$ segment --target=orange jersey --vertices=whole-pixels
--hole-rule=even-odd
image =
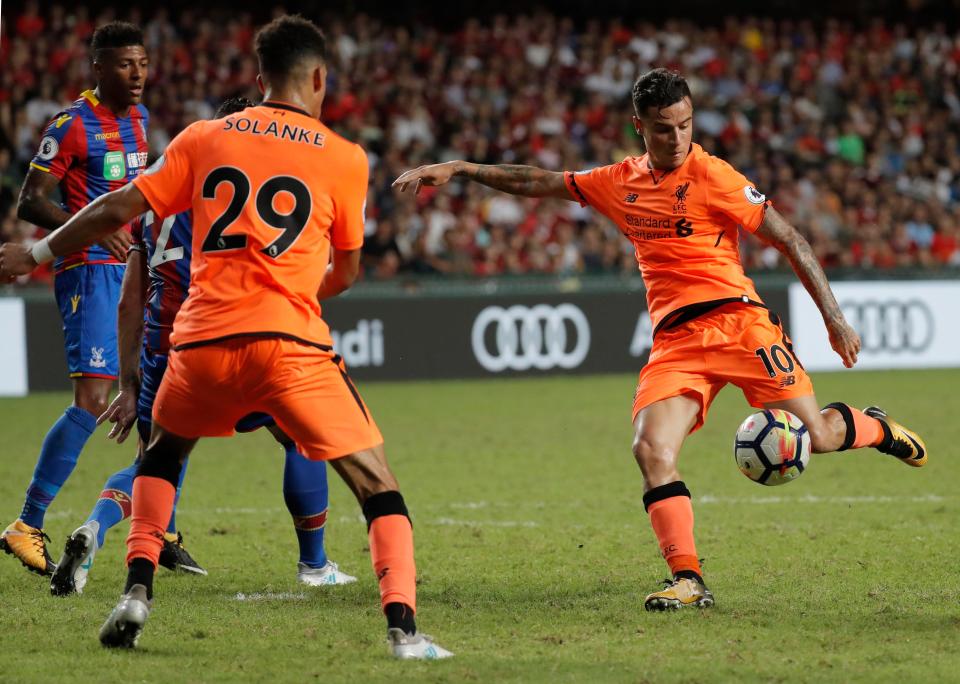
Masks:
[[[157,216],[170,216],[193,207],[192,257],[189,294],[174,323],[171,341],[175,348],[244,335],[276,335],[328,347],[333,344],[315,295],[329,263],[330,249],[353,250],[362,247],[365,202],[368,180],[368,163],[363,149],[343,139],[299,108],[271,101],[218,120],[196,122],[179,134],[170,144],[161,158],[134,182]]]
[[[743,272],[738,250],[738,226],[754,233],[761,224],[768,201],[745,177],[722,160],[707,153],[694,143],[683,165],[669,172],[649,168],[647,155],[628,158],[619,163],[579,173],[566,172],[564,176],[569,191],[583,206],[590,205],[613,221],[632,242],[647,291],[647,304],[654,330],[678,324],[714,307],[724,300],[760,301],[752,282]]]

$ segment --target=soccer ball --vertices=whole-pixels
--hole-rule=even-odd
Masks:
[[[767,486],[783,485],[799,477],[807,467],[810,455],[810,436],[805,426],[798,417],[782,409],[765,409],[746,418],[737,430],[734,453],[738,467],[743,474],[754,481]]]

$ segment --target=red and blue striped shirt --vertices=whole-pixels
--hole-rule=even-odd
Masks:
[[[147,129],[149,114],[143,104],[131,107],[126,117],[118,117],[99,101],[91,89],[83,93],[70,107],[56,115],[46,128],[37,153],[30,166],[59,178],[64,210],[73,215],[98,197],[123,186],[146,169],[148,154]],[[100,246],[94,245],[79,252],[58,258],[54,265],[55,272],[86,264],[121,264]]]
[[[140,250],[147,262],[149,282],[144,317],[144,342],[147,349],[156,354],[168,355],[170,347],[169,338],[176,316],[187,297],[189,291],[192,238],[192,214],[190,210],[161,220],[156,219],[153,212],[149,211],[132,222],[133,248]]]

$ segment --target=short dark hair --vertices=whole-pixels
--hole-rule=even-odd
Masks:
[[[214,119],[219,119],[244,110],[255,105],[255,103],[247,98],[238,96],[229,98],[223,101],[219,106],[214,116]]]
[[[95,58],[101,50],[119,48],[138,45],[143,47],[144,43],[143,32],[139,27],[129,22],[113,21],[99,27],[93,34],[91,41],[91,49]]]
[[[637,117],[642,117],[649,107],[656,107],[658,111],[680,101],[686,97],[691,97],[691,92],[685,79],[679,74],[663,68],[656,68],[640,76],[635,83],[632,92],[633,102]]]
[[[255,48],[262,74],[279,81],[285,81],[305,59],[313,58],[326,62],[326,41],[323,33],[315,24],[299,15],[285,15],[275,19],[260,29],[255,37]]]

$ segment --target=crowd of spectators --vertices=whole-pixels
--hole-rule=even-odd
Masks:
[[[858,28],[845,23],[739,18],[714,27],[677,19],[660,25],[611,19],[579,22],[545,13],[466,20],[459,29],[388,25],[369,15],[321,21],[329,40],[329,80],[323,120],[368,151],[371,169],[363,263],[367,279],[389,279],[403,273],[462,275],[616,273],[636,271],[632,247],[609,220],[572,202],[517,198],[459,181],[415,195],[397,193],[390,184],[402,171],[426,163],[456,159],[488,163],[532,164],[551,169],[586,169],[642,153],[642,141],[633,130],[630,91],[636,76],[657,65],[683,72],[694,94],[696,141],[746,174],[807,237],[825,267],[878,268],[960,266],[960,35],[937,25],[910,28],[878,19]],[[32,240],[35,229],[15,219],[15,197],[46,120],[92,84],[86,45],[94,26],[117,17],[143,25],[152,69],[143,100],[151,112],[150,143],[155,155],[189,122],[210,116],[223,98],[239,94],[255,97],[254,18],[242,12],[197,8],[172,18],[163,7],[92,16],[83,7],[29,2],[21,14],[3,21],[0,89],[0,240]],[[740,245],[747,270],[784,268],[782,255],[745,235]]]

